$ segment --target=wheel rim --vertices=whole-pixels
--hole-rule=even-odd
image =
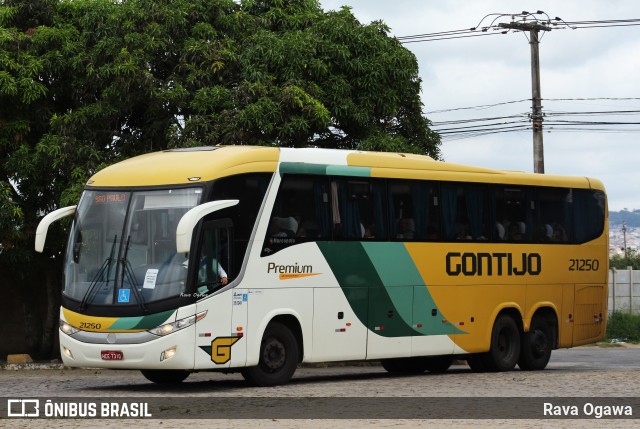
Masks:
[[[263,360],[264,367],[271,372],[275,372],[283,367],[286,361],[286,349],[281,341],[272,337],[265,345],[262,356]]]
[[[530,344],[532,355],[539,358],[545,355],[547,351],[548,347],[548,343],[546,334],[540,330],[535,330],[531,336],[531,340]]]
[[[514,345],[512,340],[513,336],[511,332],[508,328],[503,328],[500,332],[497,339],[497,346],[496,348],[501,358],[505,360],[509,360],[512,356],[515,350]]]

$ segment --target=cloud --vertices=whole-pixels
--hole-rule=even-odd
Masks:
[[[640,27],[625,27],[577,29],[556,29],[543,35],[540,43],[541,88],[544,112],[565,111],[640,110],[640,100],[550,100],[560,98],[599,98],[640,97]],[[530,48],[524,33],[510,34],[452,40],[405,44],[417,57],[422,81],[422,100],[426,111],[492,104],[531,98]],[[640,9],[636,0],[620,0],[609,2],[594,0],[568,0],[561,2],[546,0],[515,2],[507,0],[418,2],[411,0],[322,0],[321,7],[334,10],[344,4],[350,5],[354,14],[363,23],[381,19],[390,26],[392,35],[403,36],[474,27],[488,13],[516,13],[541,9],[553,17],[558,16],[568,21],[640,18]],[[583,126],[584,132],[567,132],[560,126],[545,125],[545,168],[548,173],[596,177],[602,180],[608,188],[610,209],[640,208],[640,174],[638,166],[640,159],[640,132],[595,132],[593,127]],[[457,140],[444,140],[441,150],[447,161],[511,170],[533,171],[531,131],[523,131]],[[479,110],[466,110],[427,115],[431,121],[442,121],[504,115],[527,114],[530,110],[530,101]],[[631,121],[640,122],[640,115],[620,117],[608,116],[579,118],[583,120]],[[611,129],[621,130],[630,127],[612,126]]]

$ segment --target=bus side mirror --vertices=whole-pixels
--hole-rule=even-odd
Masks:
[[[237,205],[240,200],[221,200],[205,203],[194,207],[183,215],[178,224],[176,231],[176,247],[177,253],[189,253],[191,246],[191,240],[194,228],[201,219],[209,214],[219,210]]]
[[[41,253],[43,252],[47,234],[49,226],[54,222],[60,219],[74,214],[77,206],[74,205],[58,209],[48,214],[42,219],[38,225],[36,232],[35,243],[35,251]]]

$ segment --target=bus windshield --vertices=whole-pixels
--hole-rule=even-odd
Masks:
[[[80,310],[92,305],[136,305],[144,309],[151,302],[176,297],[185,292],[187,276],[187,255],[176,253],[176,227],[182,216],[201,201],[202,188],[173,189],[129,192],[85,190],[78,206],[66,253],[63,295],[79,303]]]

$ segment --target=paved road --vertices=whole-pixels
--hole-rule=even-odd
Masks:
[[[188,408],[194,417],[211,410],[211,403],[224,404],[224,410],[238,410],[239,415],[250,406],[277,410],[286,398],[295,418],[346,418],[354,416],[353,410],[371,409],[378,411],[388,408],[390,403],[380,402],[388,398],[407,402],[398,405],[409,412],[425,402],[449,407],[451,403],[457,403],[460,415],[467,415],[471,405],[483,407],[482,398],[499,398],[492,400],[502,408],[525,405],[532,400],[518,399],[524,397],[537,397],[546,400],[579,402],[578,398],[604,398],[615,404],[637,403],[640,396],[640,348],[581,348],[555,351],[546,371],[533,372],[515,371],[500,373],[472,373],[466,365],[454,365],[446,374],[403,377],[389,375],[380,366],[336,366],[317,368],[299,368],[290,384],[273,388],[249,388],[239,374],[203,373],[193,374],[178,387],[159,386],[148,382],[136,371],[82,370],[0,371],[0,390],[3,396],[23,398],[36,396],[42,398],[97,398],[160,401],[174,401],[181,408]],[[224,420],[220,427],[248,427],[301,427],[300,420],[287,420],[289,416],[277,415],[277,419],[255,420]],[[367,413],[356,414],[357,420],[306,420],[304,426],[325,427],[366,427]],[[517,420],[516,426],[523,424],[530,426],[583,427],[597,422],[579,419],[572,422],[564,420]],[[421,421],[397,419],[399,411],[389,420],[385,417],[375,418],[373,426],[413,427]],[[455,426],[464,427],[493,426],[499,422],[492,420],[457,420]],[[634,426],[639,421],[597,420],[598,427]],[[205,427],[213,421],[203,419],[190,421],[192,426]],[[119,426],[113,421],[93,420],[91,424]],[[155,427],[159,420],[145,420],[140,427]],[[15,419],[0,423],[11,423],[8,427],[21,427]],[[248,413],[245,418],[258,418],[262,415]],[[172,420],[178,428],[183,420]],[[439,421],[445,428],[451,424]],[[640,415],[640,407],[633,410]]]

